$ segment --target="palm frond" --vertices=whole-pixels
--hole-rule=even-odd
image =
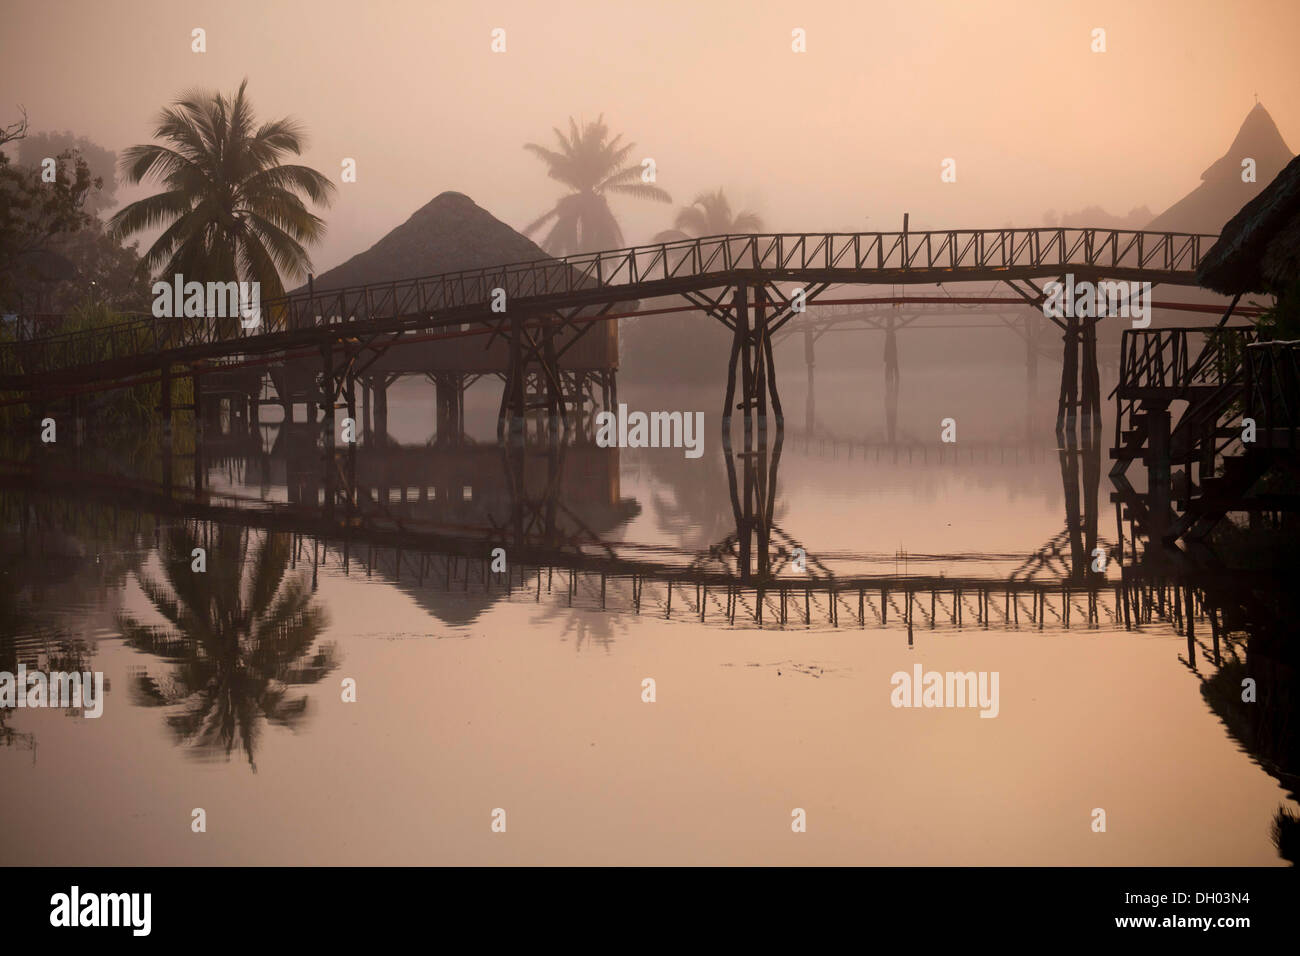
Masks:
[[[262,283],[268,293],[283,288],[278,271],[297,276],[311,267],[304,245],[321,239],[325,222],[306,209],[303,199],[328,207],[336,188],[324,175],[306,166],[281,164],[281,156],[301,154],[306,135],[298,121],[288,118],[258,124],[247,91],[246,77],[232,96],[199,89],[189,90],[159,113],[155,135],[163,143],[134,146],[124,151],[120,167],[124,180],[134,183],[153,177],[168,186],[162,194],[131,204],[110,220],[110,233],[118,238],[147,229],[167,227],[144,258],[148,266],[213,280],[251,279]]]

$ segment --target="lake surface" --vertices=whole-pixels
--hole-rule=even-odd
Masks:
[[[737,534],[714,394],[622,385],[620,399],[634,408],[702,409],[706,414],[705,456],[689,461],[680,449],[567,449],[558,476],[535,463],[522,485],[549,548],[587,555],[579,568],[534,559],[485,578],[495,528],[509,525],[509,467],[494,446],[442,457],[430,450],[431,390],[403,382],[390,401],[390,435],[406,451],[358,455],[358,470],[383,497],[385,533],[418,521],[463,543],[466,528],[485,528],[482,548],[449,559],[363,539],[344,545],[259,518],[250,525],[147,505],[149,498],[91,488],[91,468],[61,461],[54,479],[4,488],[5,661],[49,668],[76,657],[109,684],[102,718],[88,719],[56,709],[7,711],[0,754],[1,864],[966,864],[1282,865],[1268,827],[1289,793],[1239,745],[1201,691],[1215,668],[1203,627],[1191,662],[1186,641],[1164,620],[1127,627],[1112,595],[1119,563],[1104,572],[1095,624],[1079,591],[1068,630],[1051,596],[1042,629],[1030,619],[1032,598],[1012,597],[939,594],[931,611],[933,581],[1036,579],[1054,596],[1070,563],[1062,466],[1049,426],[1027,444],[1002,405],[970,403],[955,447],[940,447],[935,380],[905,379],[899,448],[880,445],[881,413],[844,382],[827,382],[814,434],[790,427],[782,443],[771,524],[774,582],[764,596],[685,582],[670,593],[659,579],[618,574],[617,561],[697,570],[714,581],[737,572],[726,541]],[[213,449],[204,462],[209,492],[256,514],[265,502],[290,502],[294,454],[276,455],[278,429],[264,429],[260,456]],[[893,676],[922,671],[997,673],[1000,700],[993,720],[971,707],[894,707]],[[880,588],[802,594],[809,576],[890,582]],[[1098,531],[1103,547],[1114,545],[1115,518],[1102,477]],[[468,405],[485,444],[495,410],[488,390]],[[193,581],[188,544],[206,548],[206,578]],[[206,832],[192,832],[193,809],[205,810]],[[806,833],[791,830],[795,808],[805,811]]]

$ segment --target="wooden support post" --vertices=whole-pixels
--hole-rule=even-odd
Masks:
[[[1066,330],[1063,336],[1064,352],[1056,429],[1058,436],[1068,433],[1072,435],[1076,434],[1078,402],[1080,332],[1079,319],[1068,316]]]
[[[733,413],[735,409],[735,400],[737,369],[744,340],[744,335],[741,330],[742,317],[747,328],[747,311],[746,288],[743,283],[737,286],[733,294],[733,318],[735,325],[727,372],[727,381],[722,419],[723,433],[729,435]]]
[[[766,443],[769,382],[767,327],[766,290],[761,282],[754,285],[755,301],[753,315],[752,351],[753,355],[753,400],[757,431],[758,447],[765,447]]]
[[[1024,333],[1026,348],[1026,381],[1027,393],[1026,416],[1026,439],[1032,439],[1034,431],[1034,413],[1037,407],[1038,391],[1038,369],[1037,326],[1033,314],[1026,313],[1024,321]]]
[[[561,426],[567,431],[568,419],[563,392],[563,382],[559,368],[558,357],[554,343],[554,327],[548,322],[542,332],[543,338],[542,361],[544,365],[540,373],[545,382],[548,437],[551,441],[557,440],[561,433]]]
[[[1080,381],[1081,391],[1080,398],[1083,426],[1084,447],[1092,447],[1094,441],[1099,442],[1101,435],[1101,425],[1100,390],[1097,357],[1096,318],[1085,318],[1082,322],[1081,360]]]
[[[811,328],[805,328],[804,333],[804,347],[807,376],[807,393],[805,409],[805,432],[810,435],[815,429],[816,412],[815,395],[815,337]]]
[[[318,403],[322,416],[320,436],[324,469],[324,503],[327,513],[332,512],[334,501],[336,468],[335,451],[335,376],[333,364],[333,343],[327,343],[321,347],[322,370],[321,370]]]
[[[374,381],[374,437],[381,444],[386,442],[388,437],[388,409],[387,390],[390,380],[388,374],[381,374]]]
[[[900,380],[897,339],[894,316],[890,315],[886,320],[886,334],[884,348],[885,411],[886,439],[891,446],[895,445],[897,434],[897,417]]]
[[[350,507],[355,508],[358,504],[356,477],[357,448],[359,437],[357,433],[358,427],[356,412],[356,376],[350,371],[346,374],[345,389],[346,412],[351,424],[347,453],[348,459],[348,477],[347,500]]]
[[[371,388],[370,379],[362,379],[362,424],[361,437],[369,444],[372,432],[371,415]]]
[[[509,361],[506,389],[507,427],[512,440],[523,440],[526,424],[526,372],[523,354],[523,320],[520,312],[516,311],[511,314],[510,324]]]
[[[753,450],[756,370],[754,364],[753,333],[750,328],[750,318],[747,298],[748,286],[742,283],[738,288],[737,333],[741,347],[741,369],[743,425],[745,435],[744,440],[744,448],[747,455]]]

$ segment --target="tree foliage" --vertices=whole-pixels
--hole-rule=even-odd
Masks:
[[[152,179],[161,182],[166,190],[126,206],[110,219],[109,234],[118,238],[161,226],[165,229],[143,257],[147,268],[164,276],[178,274],[197,281],[258,281],[263,299],[284,294],[281,276],[302,277],[312,266],[305,246],[322,238],[325,222],[307,210],[301,195],[322,206],[330,203],[335,186],[324,176],[310,167],[283,163],[285,157],[302,153],[306,134],[296,121],[286,118],[258,124],[246,94],[247,79],[232,96],[210,91],[190,91],[159,113],[155,135],[163,143],[132,146],[123,153],[119,169],[124,181],[133,184]]]
[[[74,150],[66,150],[54,157],[52,181],[47,182],[44,164],[29,167],[12,162],[7,154],[0,152],[0,304],[7,309],[21,308],[22,291],[31,284],[65,277],[71,266],[52,249],[59,239],[81,230],[92,222],[93,217],[85,208],[88,197],[102,186],[102,180],[93,176],[88,164]],[[0,145],[22,139],[26,134],[26,115],[21,120],[0,130]]]
[[[667,242],[690,238],[698,238],[710,236],[760,232],[763,228],[763,222],[757,214],[749,211],[733,212],[723,189],[719,188],[715,191],[698,194],[690,205],[683,207],[678,213],[674,222],[674,229],[661,232],[654,237],[656,242]]]
[[[642,166],[624,164],[635,147],[634,143],[623,143],[621,134],[611,138],[602,117],[581,127],[570,117],[568,135],[556,127],[553,131],[559,148],[552,149],[533,143],[525,144],[524,148],[547,164],[548,176],[573,190],[557,201],[554,207],[525,228],[524,235],[531,236],[550,222],[551,227],[541,242],[543,248],[555,256],[622,247],[624,243],[622,231],[608,204],[608,197],[619,195],[665,203],[671,202],[671,196],[660,187],[642,181]]]
[[[91,175],[100,184],[99,188],[87,194],[84,207],[87,212],[96,215],[113,206],[116,192],[115,170],[117,157],[114,152],[70,131],[30,133],[20,141],[17,152],[17,162],[22,166],[39,167],[44,158],[73,152],[86,161]]]

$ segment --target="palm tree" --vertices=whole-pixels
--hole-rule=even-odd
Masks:
[[[618,248],[624,244],[622,232],[608,204],[608,195],[623,195],[665,203],[671,202],[671,196],[658,186],[640,181],[641,166],[622,165],[636,144],[621,144],[621,134],[610,140],[602,116],[580,129],[572,117],[567,137],[558,127],[553,130],[559,145],[558,151],[532,143],[523,147],[547,163],[549,176],[574,190],[560,199],[552,209],[524,229],[524,234],[530,236],[550,221],[555,222],[541,243],[544,249],[554,255]]]
[[[674,222],[674,229],[661,232],[654,237],[654,242],[668,242],[691,238],[759,232],[763,229],[763,222],[757,214],[749,211],[743,211],[734,214],[722,188],[712,192],[701,193],[691,203],[680,210]]]
[[[183,706],[166,720],[179,742],[191,744],[199,754],[224,751],[227,760],[237,746],[244,750],[252,770],[257,736],[263,721],[292,728],[306,715],[307,697],[290,698],[289,687],[316,683],[336,666],[333,645],[321,645],[309,659],[307,655],[326,625],[324,610],[313,604],[311,592],[300,578],[285,579],[291,545],[287,534],[268,533],[249,561],[249,531],[231,526],[215,526],[208,539],[206,572],[192,571],[192,549],[203,546],[197,523],[169,528],[158,552],[168,587],[147,575],[137,574],[141,589],[171,627],[147,626],[128,614],[119,614],[118,625],[128,646],[157,656],[176,666],[169,678],[158,679],[144,672],[132,681],[132,699],[144,706]]]
[[[124,151],[119,167],[125,181],[134,184],[151,177],[165,184],[167,190],[128,205],[111,218],[109,233],[119,239],[145,229],[168,226],[145,255],[146,268],[168,275],[179,273],[199,281],[259,281],[263,299],[283,294],[281,274],[297,279],[312,268],[304,244],[320,240],[325,223],[307,210],[299,194],[321,205],[329,205],[334,187],[322,174],[306,166],[282,164],[282,156],[301,154],[305,139],[301,125],[287,118],[256,125],[252,108],[245,94],[246,78],[233,97],[206,91],[190,91],[160,113],[155,135],[167,143],[134,146]]]

